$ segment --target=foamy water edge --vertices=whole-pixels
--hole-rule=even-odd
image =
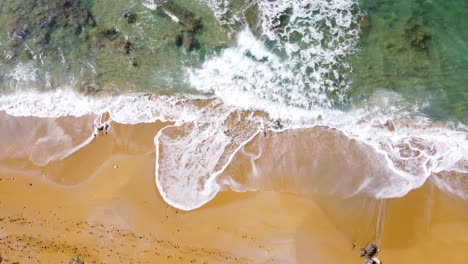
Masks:
[[[400,117],[359,110],[352,112],[328,111],[322,110],[319,114],[304,110],[291,108],[280,111],[278,105],[264,103],[263,108],[272,107],[271,115],[265,119],[261,119],[257,116],[252,116],[247,131],[244,136],[244,131],[227,136],[223,120],[234,113],[252,110],[223,104],[219,99],[213,99],[208,108],[199,107],[192,104],[195,99],[182,96],[160,96],[144,94],[133,94],[104,98],[96,98],[80,95],[70,90],[57,90],[53,92],[41,93],[18,93],[0,97],[0,109],[13,116],[34,116],[41,117],[82,116],[92,114],[98,115],[108,113],[113,121],[124,124],[150,123],[158,121],[173,122],[175,127],[195,123],[218,138],[219,142],[228,142],[233,144],[225,156],[224,150],[215,155],[209,152],[195,153],[187,163],[200,162],[199,155],[211,157],[216,160],[206,160],[206,164],[202,162],[200,166],[208,169],[202,173],[207,175],[201,190],[194,186],[184,185],[184,179],[193,172],[187,171],[178,173],[180,162],[168,166],[162,174],[159,169],[163,166],[159,152],[161,135],[167,127],[157,133],[154,139],[157,158],[155,164],[156,170],[155,181],[166,202],[175,207],[185,210],[195,209],[212,200],[222,187],[215,180],[223,172],[240,149],[254,138],[260,131],[267,130],[281,131],[325,126],[337,129],[347,136],[372,147],[373,151],[382,154],[386,159],[387,167],[393,171],[394,180],[389,179],[393,184],[371,189],[361,185],[360,190],[376,198],[389,198],[405,196],[411,190],[419,187],[435,174],[443,172],[456,172],[458,176],[468,173],[468,144],[466,127],[431,123],[428,119],[410,120]],[[465,186],[451,183],[450,178],[436,176],[433,182],[443,190],[463,199],[467,198]],[[55,156],[55,160],[65,158],[93,140],[91,134],[85,141],[67,151]],[[182,185],[167,183],[168,188],[164,189],[161,183],[168,176],[182,179]],[[193,137],[180,138],[191,144],[197,149],[199,143],[197,131]],[[191,200],[183,196],[176,199],[167,195],[167,193],[191,194],[198,199]],[[280,129],[274,126],[274,120],[281,120],[283,127]],[[43,166],[54,159],[49,159],[36,165]],[[176,151],[186,152],[188,148],[181,148]]]

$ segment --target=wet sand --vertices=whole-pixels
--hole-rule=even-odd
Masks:
[[[359,248],[371,241],[379,242],[382,250],[379,256],[384,263],[464,263],[468,255],[468,203],[445,194],[434,187],[430,181],[420,188],[399,199],[379,200],[359,195],[346,198],[325,192],[297,192],[298,186],[305,183],[287,179],[282,171],[258,185],[261,190],[241,193],[226,190],[206,205],[193,211],[182,211],[169,206],[163,201],[154,183],[155,158],[153,136],[166,124],[126,125],[114,124],[108,135],[100,135],[88,145],[62,160],[54,161],[43,167],[34,166],[27,157],[4,158],[0,162],[0,253],[4,263],[68,263],[71,258],[78,256],[87,263],[364,263],[359,256]],[[298,133],[285,132],[276,134],[261,135],[245,149],[254,151],[261,140],[266,153],[269,145],[293,138],[298,142],[306,135],[317,134],[315,129]],[[242,182],[252,170],[244,155],[238,154],[222,178],[232,177]],[[316,185],[320,188],[328,188],[336,169],[333,162],[327,163],[323,160],[324,167],[318,171],[330,171],[325,182]],[[21,126],[33,123],[36,127],[50,119],[26,118],[20,122]],[[300,160],[311,153],[299,148],[291,159]],[[266,154],[258,161],[259,169],[263,169],[272,157]],[[284,170],[296,175],[301,171],[292,171],[285,165]],[[22,136],[29,133],[19,128],[18,133]],[[322,140],[327,140],[328,134],[319,134]],[[357,168],[349,172],[359,173]],[[21,118],[12,118],[13,123]],[[352,250],[353,242],[358,245]]]

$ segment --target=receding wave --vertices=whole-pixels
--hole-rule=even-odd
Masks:
[[[94,98],[78,95],[69,90],[58,90],[53,92],[2,96],[0,100],[0,109],[13,116],[45,116],[58,118],[44,121],[25,122],[16,117],[11,117],[2,123],[2,131],[9,134],[25,131],[22,141],[30,135],[26,147],[12,151],[7,148],[2,153],[1,158],[28,156],[35,165],[43,166],[52,161],[65,158],[93,140],[93,125],[101,114],[108,113],[113,123],[133,124],[145,122],[168,121],[173,123],[156,133],[154,140],[156,151],[156,180],[158,188],[167,202],[176,207],[186,210],[197,208],[209,201],[222,189],[229,188],[239,191],[260,189],[280,171],[304,181],[316,183],[315,188],[332,192],[345,196],[350,196],[361,193],[379,198],[399,197],[420,186],[430,177],[439,188],[466,200],[466,184],[468,148],[466,128],[445,124],[439,124],[423,119],[390,118],[383,113],[358,111],[352,112],[329,111],[320,113],[330,118],[316,119],[313,113],[309,111],[311,118],[307,120],[303,110],[298,109],[298,118],[284,119],[273,118],[267,112],[245,110],[224,104],[220,99],[197,99],[180,96],[146,95],[139,94],[114,97]],[[239,181],[233,176],[228,178],[230,163],[249,152],[248,148],[257,148],[254,152],[248,155],[252,169],[249,180]],[[326,169],[330,162],[341,160],[341,179],[332,179],[336,186],[325,185],[320,189],[321,176],[331,180]],[[61,126],[59,117],[70,115],[81,116],[78,124]],[[269,133],[279,135],[270,139],[269,147],[257,146],[260,139]],[[294,114],[291,107],[280,111],[276,108],[275,116],[285,116]],[[9,140],[13,137],[3,137],[5,146],[25,145]],[[262,156],[279,162],[261,165]],[[296,153],[309,153],[298,161]],[[364,159],[368,165],[362,166]],[[35,129],[38,133],[29,133]]]

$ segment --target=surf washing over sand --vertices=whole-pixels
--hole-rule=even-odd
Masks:
[[[13,116],[59,117],[70,116],[83,117],[83,122],[70,129],[71,124],[51,123],[47,128],[30,127],[31,137],[26,140],[31,148],[2,150],[0,157],[27,157],[37,166],[45,166],[51,161],[64,159],[94,140],[92,124],[111,123],[133,124],[163,121],[169,124],[154,135],[156,185],[166,203],[183,210],[196,209],[209,202],[222,190],[231,189],[241,192],[265,188],[269,170],[256,167],[256,161],[264,154],[261,145],[254,154],[245,149],[245,145],[259,137],[268,137],[271,131],[277,132],[315,128],[314,133],[341,135],[346,139],[335,143],[337,147],[330,147],[328,141],[300,142],[306,149],[308,145],[317,149],[306,167],[310,180],[323,176],[319,162],[322,149],[344,158],[351,167],[364,157],[371,163],[357,174],[347,175],[344,171],[329,190],[320,190],[346,197],[361,194],[377,198],[401,197],[431,179],[441,190],[465,200],[468,199],[468,129],[463,123],[435,121],[423,114],[419,106],[408,101],[396,92],[378,90],[363,102],[351,102],[347,95],[351,82],[349,75],[353,70],[348,58],[359,53],[360,21],[365,14],[356,1],[348,0],[273,1],[257,0],[256,4],[259,16],[258,28],[250,28],[243,13],[230,14],[229,1],[206,1],[219,23],[235,34],[235,44],[207,56],[200,66],[183,66],[185,81],[198,93],[176,93],[165,95],[157,93],[131,93],[94,96],[80,94],[67,85],[59,86],[51,90],[37,87],[51,87],[46,83],[38,84],[39,75],[45,75],[31,63],[20,63],[6,76],[11,88],[0,97],[0,109]],[[248,179],[240,182],[226,170],[236,155],[246,155],[253,169]],[[286,148],[288,141],[270,148],[271,155],[280,160],[294,155],[294,149]],[[292,169],[296,164],[271,164],[271,171],[284,165]],[[154,11],[161,7],[151,1],[146,7]],[[359,154],[348,151],[352,144]],[[241,24],[241,30],[228,29]],[[2,145],[8,143],[9,138],[4,137]],[[298,187],[297,193],[305,191]]]

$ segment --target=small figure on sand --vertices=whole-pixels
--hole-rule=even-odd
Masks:
[[[275,129],[282,129],[283,127],[283,125],[279,119],[277,119],[273,121],[271,125],[272,128]]]
[[[95,138],[99,132],[105,132],[103,133],[108,134],[109,125],[108,123],[104,123],[104,124],[95,125],[95,132],[93,134]]]
[[[108,134],[108,131],[110,127],[110,123],[112,122],[112,119],[110,118],[104,122],[102,122],[102,116],[99,116],[94,122],[94,129],[93,136],[96,137],[99,133],[100,132],[104,132],[104,134]]]
[[[380,251],[378,247],[375,243],[369,243],[366,248],[361,249],[360,252],[360,257],[365,257],[365,264],[382,264],[382,261],[376,257],[377,253]]]

